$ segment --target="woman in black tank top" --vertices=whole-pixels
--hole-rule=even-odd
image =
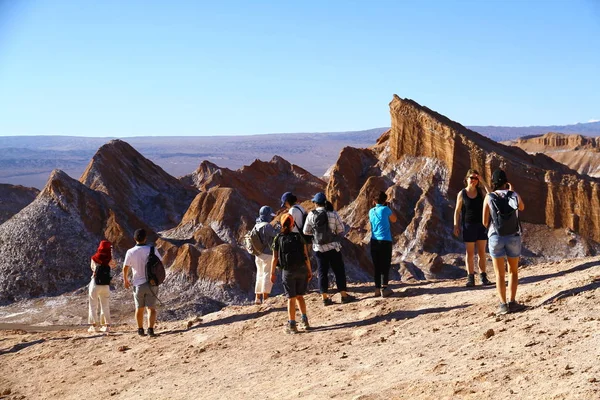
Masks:
[[[475,285],[474,272],[474,258],[475,250],[477,250],[481,284],[486,285],[493,284],[488,280],[486,272],[486,254],[485,250],[487,239],[487,233],[482,221],[484,196],[483,189],[488,192],[487,188],[481,179],[477,170],[469,169],[466,175],[465,180],[466,187],[459,192],[457,198],[454,216],[454,235],[458,237],[460,233],[460,227],[462,227],[462,235],[466,248],[466,264],[468,275],[466,286],[471,287]],[[459,223],[461,214],[462,214],[462,224]]]

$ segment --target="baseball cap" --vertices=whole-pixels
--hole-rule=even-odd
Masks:
[[[493,172],[492,177],[492,182],[496,185],[501,185],[507,183],[507,178],[506,174],[503,170],[499,169],[498,169]]]
[[[285,192],[281,197],[281,207],[284,207],[286,202],[290,202],[291,203],[296,200],[296,197],[291,193],[293,192]]]
[[[312,200],[312,202],[319,204],[325,204],[325,203],[327,200],[325,194],[322,192],[318,192],[320,193],[315,194]]]

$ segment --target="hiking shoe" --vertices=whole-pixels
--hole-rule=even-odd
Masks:
[[[110,327],[109,325],[105,325],[100,328],[100,330],[101,332],[108,333],[110,332]]]
[[[99,332],[99,328],[97,326],[93,325],[92,325],[88,328],[88,332],[90,333],[94,333]]]
[[[381,292],[380,288],[376,288],[374,294],[375,297],[379,297],[381,296]]]
[[[468,274],[468,278],[467,280],[466,287],[474,287],[475,285],[475,281],[474,274]]]
[[[508,303],[508,307],[510,312],[516,312],[523,311],[525,308],[525,306],[516,302],[517,301],[512,301]]]
[[[309,322],[307,317],[302,317],[300,324],[300,327],[305,331],[310,329],[310,327]]]
[[[146,336],[146,333],[145,333],[143,328],[138,328],[138,335],[141,336]]]
[[[334,304],[330,297],[323,299],[323,305],[325,306],[329,306]]]
[[[350,295],[346,295],[341,298],[342,303],[349,303],[354,301],[357,299],[354,296]]]
[[[487,277],[487,273],[481,273],[480,276],[480,280],[482,285],[486,286],[491,285],[493,285],[493,282],[489,281]]]
[[[152,337],[156,337],[157,336],[154,332],[154,329],[152,328],[148,328],[148,336]]]
[[[388,297],[392,295],[394,293],[392,289],[388,287],[384,287],[382,291],[382,297]]]
[[[296,325],[295,321],[289,321],[286,326],[285,331],[288,334],[295,334],[299,333]]]
[[[510,311],[507,303],[500,303],[496,315],[504,315],[509,313],[509,311]]]

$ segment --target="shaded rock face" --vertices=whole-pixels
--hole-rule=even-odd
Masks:
[[[225,168],[220,168],[210,162],[204,161],[194,173],[180,179],[185,183],[193,183],[199,190],[206,191],[216,187],[226,187],[236,189],[242,197],[251,202],[257,207],[252,216],[257,215],[259,206],[267,205],[276,210],[280,208],[280,199],[282,194],[288,191],[293,192],[298,198],[300,202],[311,198],[317,192],[325,191],[325,182],[299,167],[290,163],[278,156],[274,156],[270,162],[256,160],[249,166],[245,166],[235,172]]]
[[[0,224],[1,224],[10,218],[33,201],[38,194],[39,190],[18,185],[0,184]]]
[[[112,140],[97,151],[80,179],[83,184],[93,189],[104,193],[110,197],[122,208],[127,210],[136,215],[154,229],[159,230],[171,228],[178,224],[183,214],[197,193],[195,189],[182,183],[178,180],[144,157],[126,142],[119,140]]]
[[[64,172],[56,170],[52,173],[47,184],[34,201],[9,220],[0,226],[0,302],[6,302],[43,295],[59,294],[86,284],[91,277],[90,258],[95,252],[100,240],[105,238],[113,242],[115,259],[122,255],[125,249],[133,245],[131,237],[133,226],[144,226],[141,222],[131,215],[121,211],[103,194],[90,189],[68,176]]]
[[[507,143],[530,153],[542,153],[565,165],[581,174],[589,175],[596,178],[600,177],[600,138],[585,137],[580,135],[572,134],[549,133],[539,136],[523,138]]]

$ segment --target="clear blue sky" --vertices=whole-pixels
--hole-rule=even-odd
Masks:
[[[600,119],[600,0],[381,1],[144,1],[0,0],[0,135],[51,134],[86,136],[180,135],[242,134],[360,130],[390,125],[388,104],[394,94],[413,99],[465,125],[536,125],[567,124]]]

